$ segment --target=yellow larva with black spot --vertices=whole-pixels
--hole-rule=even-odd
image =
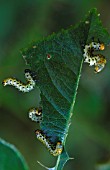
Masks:
[[[84,55],[84,61],[85,63],[89,63],[90,67],[91,66],[95,65],[95,70],[94,68],[95,73],[97,73],[101,71],[102,71],[105,66],[106,62],[106,60],[104,56],[100,54],[93,54],[94,51],[98,51],[103,50],[105,49],[105,45],[103,43],[91,42],[90,44],[86,45],[85,44],[84,52],[83,57]]]
[[[35,131],[37,139],[43,143],[51,154],[54,156],[57,156],[61,154],[63,150],[63,146],[61,141],[59,141],[55,144],[51,143],[48,137],[40,130],[37,130]]]
[[[25,84],[21,82],[14,78],[8,78],[3,81],[3,85],[5,86],[9,85],[13,86],[19,90],[19,91],[24,92],[28,92],[34,89],[35,85],[35,81],[33,79],[31,75],[31,71],[28,69],[26,69],[25,72],[25,77],[27,81],[27,84]]]
[[[29,117],[31,120],[36,122],[39,123],[42,121],[42,109],[40,108],[37,109],[35,108],[31,109],[29,111]]]

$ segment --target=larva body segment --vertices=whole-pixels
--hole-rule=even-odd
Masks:
[[[51,154],[54,156],[57,156],[61,154],[63,149],[63,146],[61,141],[57,141],[57,143],[55,144],[51,143],[51,142],[47,136],[40,130],[37,130],[35,131],[37,139],[43,143]]]
[[[19,91],[24,92],[28,92],[34,89],[35,85],[35,81],[33,79],[31,75],[31,71],[28,69],[26,69],[25,72],[25,77],[27,81],[27,84],[25,84],[21,82],[14,78],[8,78],[3,81],[3,85],[6,86],[8,85],[13,86],[19,90]]]
[[[85,45],[83,57],[84,57],[84,61],[85,63],[89,63],[89,66],[91,66],[95,65],[95,70],[94,68],[95,73],[97,73],[101,71],[102,71],[105,66],[106,62],[106,60],[104,56],[100,54],[95,54],[92,52],[96,51],[103,50],[105,49],[105,45],[103,43],[91,42],[90,44],[86,45]]]

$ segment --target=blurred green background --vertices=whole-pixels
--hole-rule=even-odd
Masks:
[[[11,77],[15,77],[24,82],[24,69],[28,68],[25,63],[20,53],[20,49],[26,46],[34,40],[38,40],[43,37],[58,31],[62,28],[66,29],[67,27],[80,21],[91,8],[96,7],[101,15],[101,19],[105,27],[108,28],[108,32],[110,33],[110,0],[90,0],[92,1],[84,0],[32,0],[10,0],[8,1],[0,0],[0,82],[2,82],[4,78]],[[74,160],[69,161],[64,168],[66,170],[95,170],[96,165],[110,160],[110,94],[110,47],[106,47],[106,51],[104,53],[107,57],[108,61],[105,70],[99,74],[94,74],[93,69],[84,64],[81,78],[73,117],[72,118],[72,122],[67,140],[67,150],[72,158],[74,156]],[[28,94],[24,94],[11,87],[4,88],[0,83],[0,136],[17,147],[24,156],[29,166],[30,170],[44,170],[41,166],[37,164],[37,160],[50,167],[54,166],[56,159],[52,157],[41,143],[36,138],[34,132],[39,126],[28,118],[28,110],[33,107],[37,107],[39,102],[39,89],[37,88]]]

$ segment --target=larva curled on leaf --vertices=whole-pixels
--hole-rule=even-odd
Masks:
[[[91,42],[90,44],[86,45],[85,45],[83,57],[84,57],[84,61],[85,63],[89,63],[90,67],[91,66],[95,65],[94,71],[96,72],[94,73],[98,73],[104,69],[106,62],[106,60],[104,56],[100,54],[95,54],[92,52],[96,51],[100,51],[105,49],[105,45],[103,43]]]
[[[8,85],[13,86],[19,90],[19,91],[24,92],[28,92],[34,89],[35,85],[35,80],[33,79],[31,74],[32,74],[30,70],[28,69],[26,69],[25,72],[25,77],[27,81],[27,83],[25,84],[14,78],[8,78],[3,81],[3,85],[6,86]]]
[[[33,108],[29,110],[29,117],[31,120],[36,122],[39,123],[42,121],[42,108],[37,108],[39,109]]]
[[[57,141],[54,145],[54,143],[51,143],[51,142],[47,136],[40,130],[36,130],[35,132],[37,139],[43,143],[51,154],[54,156],[57,156],[61,154],[63,150],[63,146],[61,141]]]

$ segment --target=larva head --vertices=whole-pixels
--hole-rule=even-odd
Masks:
[[[101,72],[105,66],[105,64],[97,64],[95,67],[94,72],[97,73]]]
[[[101,43],[99,49],[102,50],[106,49],[105,48],[105,46],[102,42],[102,45]]]
[[[63,147],[62,143],[59,141],[58,141],[56,145],[56,154],[59,155],[62,153]]]
[[[41,114],[42,116],[42,108],[40,107],[36,110],[36,114],[40,116]]]
[[[106,60],[104,56],[102,55],[98,56],[101,58],[99,60],[96,64],[95,69],[95,73],[99,73],[100,72],[104,69],[106,62]]]
[[[36,131],[35,129],[35,134],[38,135],[39,135],[43,132],[41,130],[37,129]]]

